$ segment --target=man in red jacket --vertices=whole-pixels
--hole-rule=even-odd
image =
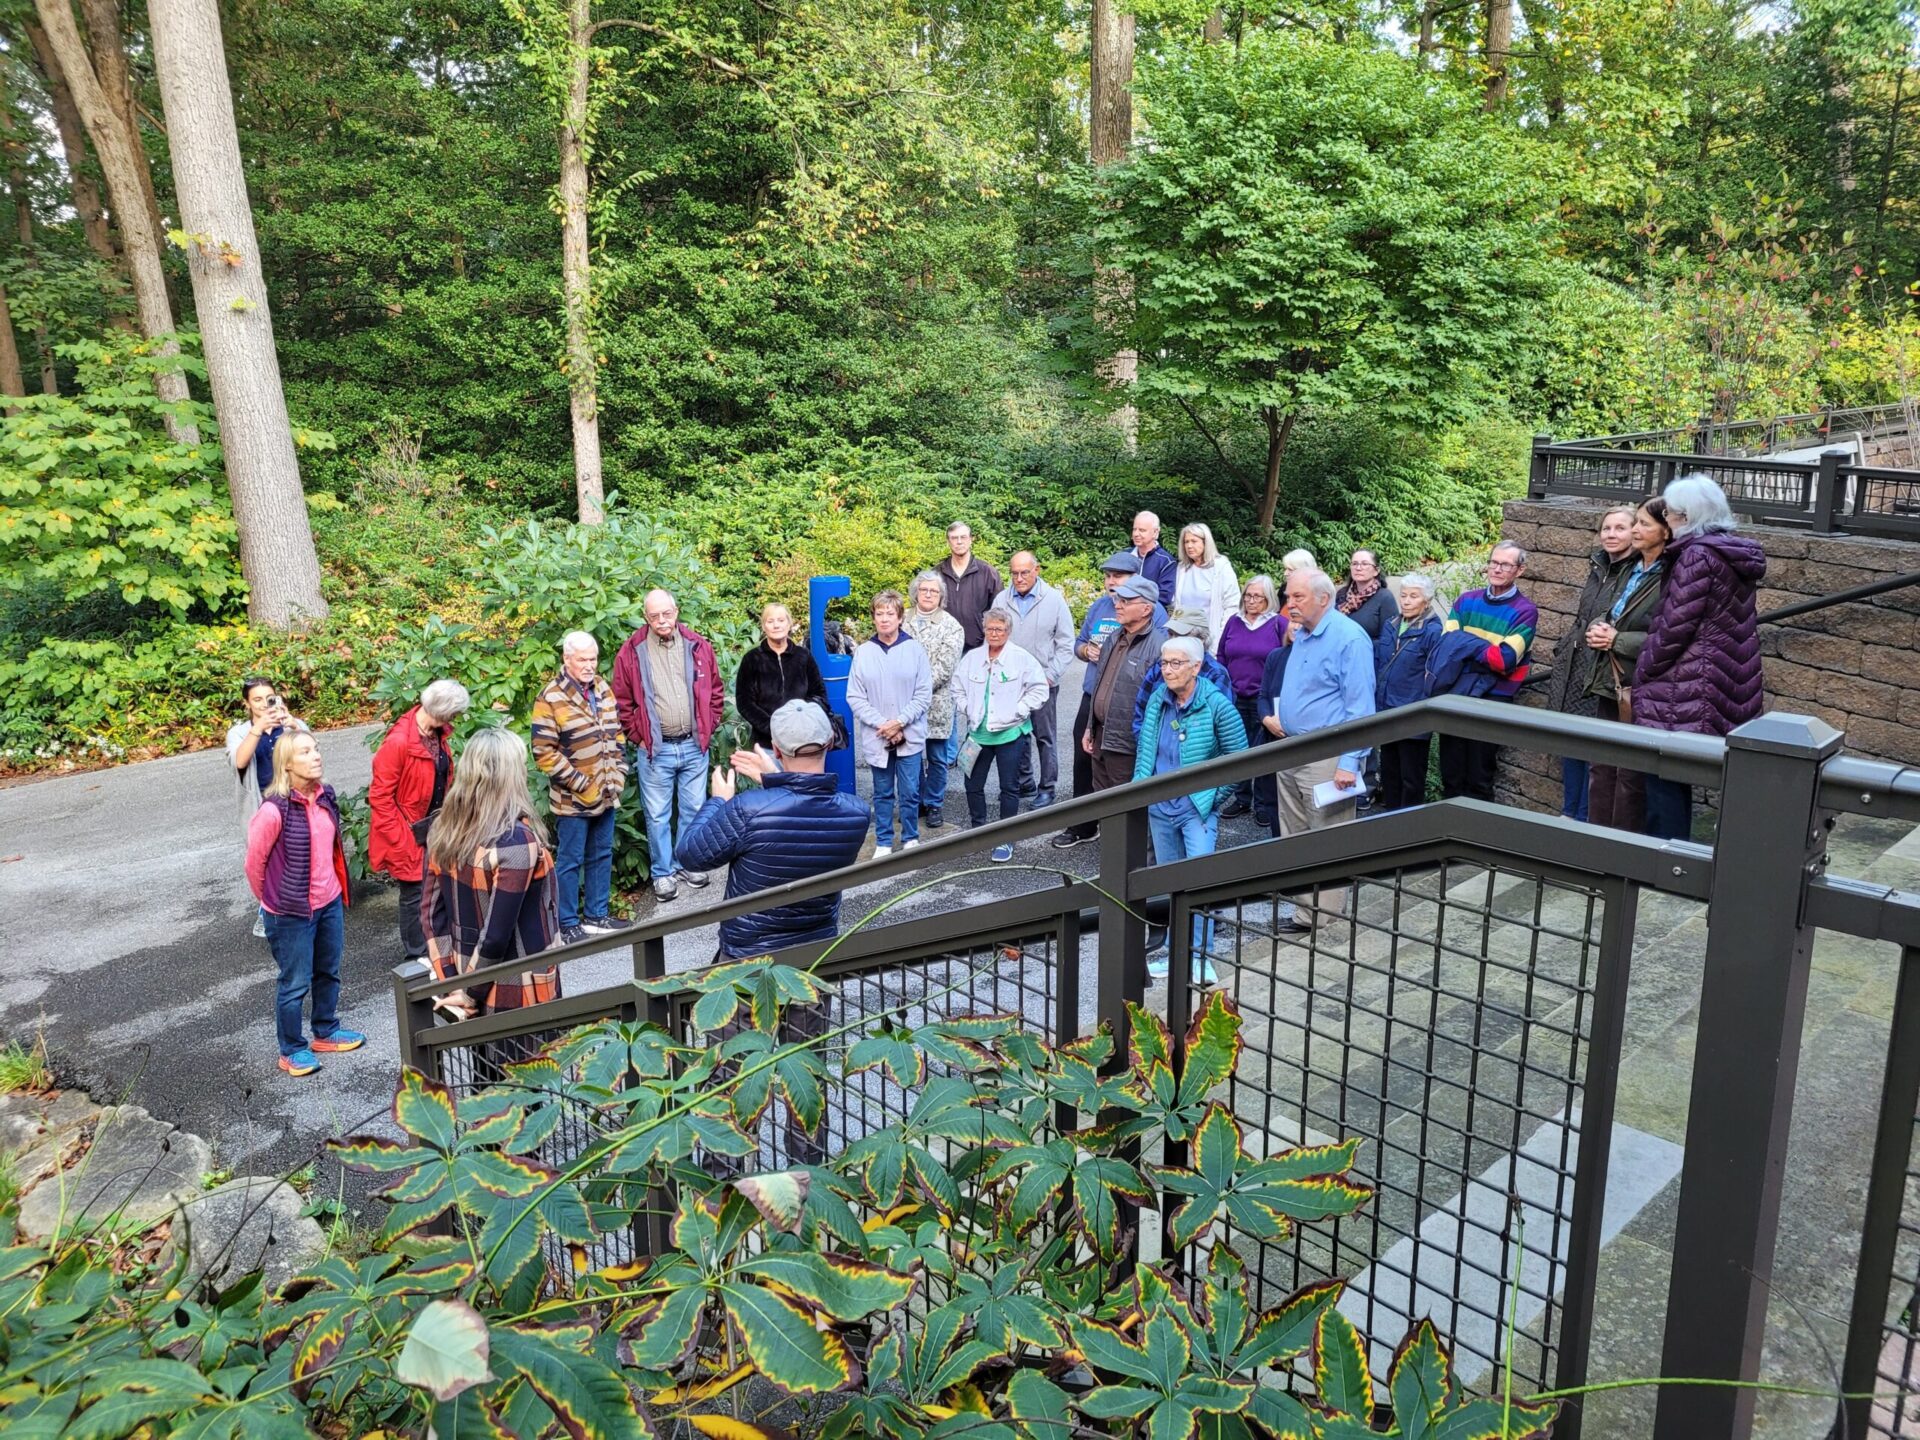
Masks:
[[[645,814],[652,884],[657,900],[670,902],[678,893],[674,865],[676,846],[707,798],[708,756],[712,735],[724,716],[725,695],[711,643],[679,620],[678,604],[669,592],[655,588],[644,597],[646,628],[635,631],[620,648],[615,662],[612,686],[622,730],[637,750],[636,766]],[[709,883],[705,873],[681,871],[680,878],[697,887]]]
[[[400,717],[388,731],[374,757],[369,792],[370,822],[368,865],[372,871],[386,873],[399,888],[399,927],[405,955],[409,960],[425,958],[426,941],[420,906],[427,827],[441,804],[451,780],[453,763],[448,738],[456,721],[470,706],[469,692],[456,681],[441,678],[425,687],[417,704]]]

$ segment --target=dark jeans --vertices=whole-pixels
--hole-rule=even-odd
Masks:
[[[1645,822],[1645,777],[1642,772],[1594,762],[1590,768],[1588,819],[1591,823],[1638,833],[1643,831]],[[1600,718],[1617,722],[1619,718],[1615,701],[1601,700],[1599,710]]]
[[[344,939],[344,903],[338,897],[311,917],[283,916],[269,912],[264,915],[269,944],[278,968],[276,1011],[280,1055],[289,1056],[307,1047],[303,1024],[305,1008],[310,994],[314,1037],[325,1040],[340,1028],[337,1014]]]
[[[1688,784],[1649,775],[1644,778],[1645,833],[1656,838],[1685,840],[1691,838],[1692,794]]]
[[[1562,816],[1584,822],[1590,819],[1590,768],[1587,762],[1570,757],[1562,757],[1563,793]]]
[[[598,816],[555,816],[554,880],[556,888],[558,924],[562,930],[574,927],[583,918],[602,921],[609,915],[612,857],[618,808],[612,806]],[[583,905],[580,894],[583,871],[585,892]]]
[[[1264,773],[1252,780],[1232,786],[1235,800],[1250,800],[1256,823],[1270,829],[1277,814],[1275,781],[1272,774]],[[1236,697],[1234,702],[1244,726],[1249,746],[1253,747],[1273,743],[1276,737],[1268,733],[1260,719],[1257,696]]]
[[[1385,812],[1422,804],[1425,800],[1431,736],[1420,737],[1386,743],[1380,747],[1380,782],[1377,793],[1377,808]]]
[[[1029,753],[1028,737],[1023,736],[1000,745],[982,745],[965,780],[970,823],[976,827],[987,823],[986,784],[988,771],[998,768],[1000,819],[1011,818],[1018,814],[1020,806],[1019,780]]]
[[[1442,734],[1439,740],[1439,759],[1443,797],[1448,798],[1464,797],[1490,801],[1494,798],[1494,783],[1499,747],[1492,743]]]
[[[423,881],[396,881],[399,893],[399,926],[405,957],[411,959],[423,958],[428,950],[421,905]]]
[[[1091,696],[1083,692],[1075,718],[1072,735],[1073,793],[1075,798],[1094,793],[1093,760],[1082,748],[1082,742],[1090,724],[1091,708]],[[1092,837],[1097,832],[1097,824],[1084,824],[1070,827],[1070,833],[1085,837]]]
[[[1031,800],[1038,792],[1053,796],[1057,788],[1059,770],[1057,748],[1057,706],[1059,686],[1049,686],[1049,695],[1045,707],[1031,716],[1033,746],[1029,749],[1023,746],[1018,788],[1021,797]],[[1034,773],[1034,760],[1036,751],[1039,772],[1036,786]]]

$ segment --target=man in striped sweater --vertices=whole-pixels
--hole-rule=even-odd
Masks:
[[[1446,632],[1463,632],[1487,642],[1478,662],[1495,677],[1487,698],[1512,700],[1526,680],[1530,668],[1528,657],[1537,629],[1538,609],[1517,588],[1528,558],[1525,550],[1514,542],[1502,541],[1490,552],[1486,588],[1464,592],[1454,603]],[[1489,742],[1442,735],[1438,744],[1443,796],[1493,800],[1498,747]]]

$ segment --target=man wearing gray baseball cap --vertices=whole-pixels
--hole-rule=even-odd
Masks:
[[[838,793],[836,778],[824,770],[834,731],[826,712],[812,701],[792,700],[775,709],[769,721],[773,755],[758,747],[733,752],[730,771],[713,770],[708,800],[689,827],[674,857],[682,868],[706,870],[728,865],[726,896],[729,900],[854,864],[872,820],[871,807],[854,795]],[[727,919],[719,925],[720,959],[746,958],[837,936],[840,895],[836,893]],[[739,791],[740,776],[756,779],[759,788]]]

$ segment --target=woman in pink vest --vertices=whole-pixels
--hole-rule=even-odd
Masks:
[[[284,733],[275,745],[273,776],[248,829],[247,879],[264,912],[267,937],[278,967],[276,1006],[280,1070],[294,1077],[309,1075],[320,1067],[315,1054],[351,1051],[365,1044],[365,1035],[340,1027],[338,1013],[348,880],[341,822],[333,788],[324,782],[322,757],[310,732]],[[310,995],[314,1038],[309,1045],[302,1025]]]

